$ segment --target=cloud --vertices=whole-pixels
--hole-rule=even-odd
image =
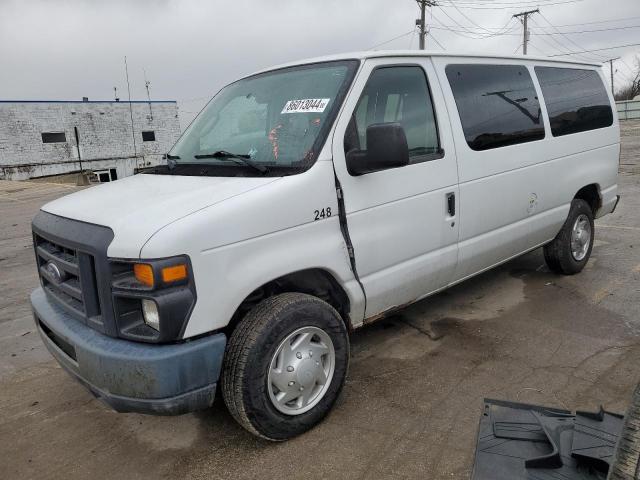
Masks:
[[[188,121],[220,87],[238,77],[271,65],[308,57],[364,49],[411,31],[419,12],[414,0],[236,0],[232,2],[217,0],[34,0],[28,1],[0,0],[0,96],[4,99],[78,99],[85,95],[95,99],[112,98],[114,85],[122,98],[127,98],[123,58],[128,58],[132,98],[146,98],[143,69],[151,85],[151,96],[156,99],[178,99],[183,123]],[[427,18],[434,27],[426,44],[437,50],[436,40],[449,51],[480,51],[510,54],[520,47],[521,26],[510,16],[519,9],[509,8],[487,10],[467,7],[485,7],[491,0],[465,0],[457,11],[448,0],[443,0]],[[543,6],[548,0],[541,0],[543,16],[533,16],[531,53],[536,54],[603,47],[638,42],[640,29],[615,30],[571,35],[570,40],[560,35],[548,36],[534,34],[553,31],[546,19],[557,25],[576,24],[612,19],[629,18],[626,22],[590,25],[591,29],[640,24],[640,6],[637,0],[617,0],[615,9],[603,15],[602,3],[596,0],[584,0],[573,3]],[[417,48],[416,34],[408,34],[386,44],[383,48]],[[479,25],[493,32],[510,21],[508,35],[476,39]],[[602,59],[620,55],[620,51],[610,50],[589,57]],[[628,69],[621,64],[615,80],[623,81]],[[624,55],[624,61],[632,67],[635,49]],[[560,28],[564,31],[588,29],[577,25]],[[499,3],[524,4],[520,0],[492,0]],[[447,31],[443,25],[459,32]]]

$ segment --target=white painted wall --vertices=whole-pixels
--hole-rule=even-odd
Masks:
[[[180,135],[177,103],[173,102],[152,102],[150,111],[148,102],[132,102],[137,156],[134,151],[129,102],[102,101],[96,102],[54,102],[0,101],[0,179],[19,180],[66,173],[80,170],[74,132],[74,126],[79,128],[81,156],[84,170],[99,170],[116,167],[118,178],[132,175],[136,167],[156,165],[161,162],[162,155],[168,151]],[[66,143],[43,143],[41,132],[65,132]],[[155,132],[156,142],[142,142],[142,130],[151,130]]]

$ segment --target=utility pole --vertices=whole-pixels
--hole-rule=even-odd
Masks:
[[[621,58],[620,57],[616,57],[608,60],[605,61],[609,63],[610,63],[610,73],[611,85],[611,89],[612,95],[615,95],[614,86],[614,74],[613,61],[614,61]]]
[[[153,119],[153,115],[150,97],[150,89],[149,89],[151,82],[147,80],[146,74],[146,70],[143,69],[143,71],[145,82],[145,87],[147,92],[149,111],[150,111],[149,120],[152,121]]]
[[[80,169],[80,173],[77,178],[76,185],[79,186],[85,186],[89,185],[88,177],[84,172],[82,161],[80,146],[79,138],[79,134],[78,127],[74,125],[74,131],[76,143],[78,157]]]
[[[134,150],[134,157],[136,165],[136,170],[138,167],[137,150],[135,134],[134,125],[134,121],[133,117],[131,96],[129,79],[128,70],[127,58],[125,55],[124,60],[127,85],[128,95],[130,115],[131,123],[133,144]]]
[[[517,14],[514,14],[513,17],[516,18],[522,17],[523,29],[523,55],[527,55],[527,45],[529,40],[528,19],[529,16],[534,13],[539,13],[539,9],[534,9],[536,10],[531,10],[522,12]]]
[[[433,0],[416,0],[420,8],[421,12],[420,19],[416,19],[416,25],[420,27],[419,40],[419,48],[424,51],[425,47],[425,42],[427,33],[426,28],[426,22],[425,18],[426,14],[426,7],[431,6],[435,6],[436,4]]]

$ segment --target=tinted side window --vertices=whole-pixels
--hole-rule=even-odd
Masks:
[[[526,67],[519,65],[447,65],[446,74],[453,92],[467,143],[474,150],[485,150],[542,139],[545,135],[538,98],[530,75]]]
[[[406,134],[411,164],[435,158],[440,155],[440,150],[434,110],[425,74],[421,67],[415,66],[380,67],[373,71],[358,102],[345,136],[345,151],[366,149],[366,131],[368,126],[374,124],[399,122],[402,126]]]
[[[611,126],[613,122],[613,114],[606,90],[601,78],[596,71],[590,70],[547,67],[535,67],[535,71],[539,80],[550,120],[552,135],[559,136]]]

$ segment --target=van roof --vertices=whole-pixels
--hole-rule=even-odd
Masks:
[[[452,52],[438,52],[415,50],[371,50],[367,51],[357,51],[305,59],[275,66],[264,69],[254,73],[260,73],[292,66],[331,61],[354,59],[362,60],[372,58],[401,57],[446,57],[469,58],[504,59],[512,59],[520,61],[533,62],[546,62],[592,66],[601,67],[601,63],[586,62],[564,59],[538,56],[487,54]]]

